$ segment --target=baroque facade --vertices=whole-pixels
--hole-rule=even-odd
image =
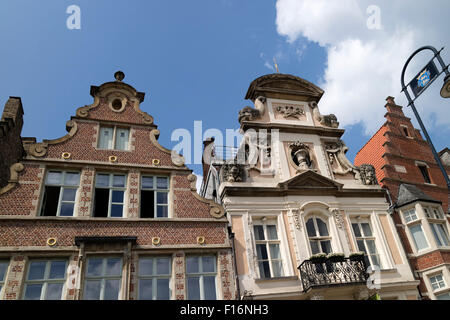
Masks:
[[[221,159],[214,145],[214,138],[204,141],[204,178],[200,194],[214,200],[225,208],[233,233],[240,298],[246,299],[366,299],[377,295],[383,299],[417,299],[419,281],[415,280],[389,212],[384,190],[378,184],[373,166],[367,163],[356,166],[345,157],[347,148],[341,137],[345,130],[340,129],[336,116],[320,114],[318,103],[324,92],[312,83],[295,76],[277,73],[259,77],[251,83],[245,98],[253,102],[255,107],[245,107],[239,113],[238,119],[243,136],[242,143],[230,159]]]
[[[236,295],[232,248],[223,207],[198,195],[195,188],[196,176],[185,166],[183,157],[161,146],[158,142],[159,131],[151,116],[139,109],[145,95],[123,81],[124,73],[116,72],[114,81],[91,87],[93,104],[78,108],[66,125],[67,134],[62,138],[37,142],[35,138],[21,137],[23,108],[20,98],[11,97],[6,104],[0,124],[0,299],[61,299],[65,300],[88,299],[117,299],[121,300],[152,299],[235,299]]]
[[[393,97],[388,97],[385,107],[387,111],[385,115],[386,121],[380,128],[360,150],[355,157],[355,163],[370,163],[375,167],[377,178],[382,186],[389,191],[392,215],[415,276],[420,282],[420,293],[423,299],[450,299],[450,249],[449,198],[450,194],[443,176],[428,144],[422,137],[420,131],[413,126],[410,119],[404,115],[402,107],[396,104]],[[439,155],[448,175],[450,175],[450,164],[448,147],[439,153]]]

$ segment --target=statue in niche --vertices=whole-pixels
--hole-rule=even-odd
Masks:
[[[313,112],[314,118],[321,124],[328,127],[334,128],[338,128],[339,124],[338,120],[337,122],[337,117],[333,114],[325,115],[321,115],[318,109],[318,104],[314,101],[313,101],[309,103],[309,105]]]
[[[326,144],[325,147],[332,169],[333,173],[337,174],[344,175],[350,172],[357,173],[356,167],[349,161],[345,155],[348,150],[348,148],[342,140],[329,144]]]
[[[378,183],[376,177],[375,168],[370,164],[363,164],[358,167],[360,174],[360,178],[361,182],[365,185],[377,185]]]
[[[293,161],[298,168],[302,170],[307,170],[311,168],[312,166],[312,161],[310,155],[310,151],[308,146],[300,142],[290,143],[289,147],[291,150],[291,156]]]

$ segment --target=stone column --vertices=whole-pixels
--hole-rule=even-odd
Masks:
[[[174,257],[174,263],[175,285],[175,299],[178,300],[185,300],[186,298],[185,281],[186,283],[185,270],[185,256],[184,252],[180,251],[176,253],[175,253],[173,257]]]
[[[82,170],[81,174],[80,185],[80,191],[78,211],[78,216],[90,216],[92,210],[94,181],[94,174],[95,172],[93,168],[86,167]]]

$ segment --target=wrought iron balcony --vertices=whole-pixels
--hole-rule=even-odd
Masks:
[[[367,267],[363,259],[357,259],[343,258],[342,261],[337,262],[329,259],[325,259],[322,261],[315,261],[307,260],[303,261],[299,267],[303,290],[305,292],[314,287],[337,285],[366,283],[369,275],[365,272]]]

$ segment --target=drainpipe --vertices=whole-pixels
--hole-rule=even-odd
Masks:
[[[236,260],[235,247],[235,243],[234,238],[235,240],[234,234],[235,233],[231,232],[231,227],[228,227],[229,237],[231,239],[232,251],[233,258],[234,264],[234,268],[236,283],[236,287],[238,295],[237,298],[239,300],[241,299],[239,283],[239,279],[238,277]]]

